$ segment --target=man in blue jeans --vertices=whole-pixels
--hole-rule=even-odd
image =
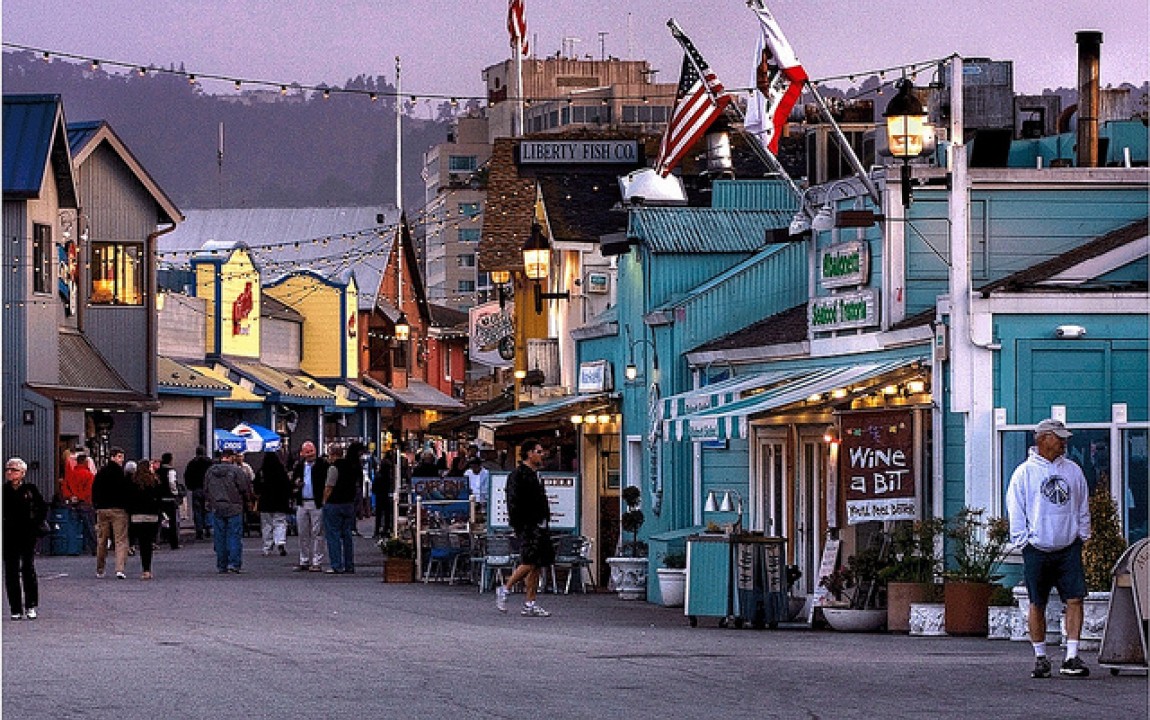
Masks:
[[[243,520],[246,503],[252,492],[250,480],[238,462],[242,462],[242,456],[230,450],[224,450],[221,462],[212,465],[204,475],[204,491],[207,510],[213,514],[214,547],[217,559],[217,569],[219,573],[240,573],[242,566],[242,538]]]

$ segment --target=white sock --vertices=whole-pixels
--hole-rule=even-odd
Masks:
[[[1032,644],[1036,657],[1046,657],[1046,649],[1045,642],[1036,642]]]
[[[1078,656],[1079,640],[1071,640],[1067,639],[1067,647],[1065,655],[1065,659],[1068,660]]]

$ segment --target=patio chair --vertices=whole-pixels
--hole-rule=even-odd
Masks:
[[[504,574],[512,572],[518,563],[518,557],[513,548],[511,536],[506,535],[487,535],[478,587],[480,594],[486,590],[489,576],[494,589],[496,576],[502,581]]]
[[[594,578],[591,568],[591,540],[582,536],[572,535],[562,535],[557,537],[556,558],[552,569],[553,581],[555,571],[559,569],[566,569],[567,573],[565,585],[565,594],[570,594],[572,578],[578,578],[578,584],[582,592],[586,592],[588,581],[594,587]]]
[[[454,584],[458,565],[463,554],[459,547],[454,544],[449,533],[445,532],[430,532],[428,535],[430,547],[429,558],[426,572],[424,576],[424,583],[428,582],[434,577],[438,580],[448,579],[449,584]]]

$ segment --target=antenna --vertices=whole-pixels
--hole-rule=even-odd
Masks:
[[[600,61],[606,61],[605,44],[605,39],[610,33],[606,31],[598,31],[598,35],[600,47]]]
[[[219,208],[223,208],[223,180],[224,144],[224,122],[220,120],[218,128],[218,144],[217,155],[218,177],[218,200],[217,204]]]
[[[580,38],[571,36],[565,36],[562,40],[562,51],[565,57],[575,59],[577,59],[575,53],[575,44],[582,41]]]

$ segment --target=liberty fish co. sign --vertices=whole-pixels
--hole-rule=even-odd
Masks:
[[[561,164],[619,164],[634,165],[640,162],[638,141],[633,140],[541,140],[520,142],[517,161],[522,165]]]

